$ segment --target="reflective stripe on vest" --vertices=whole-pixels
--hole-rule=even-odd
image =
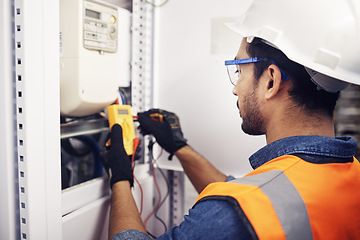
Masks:
[[[233,183],[257,186],[269,199],[274,209],[282,227],[287,240],[288,239],[301,240],[305,239],[312,240],[312,235],[311,228],[305,204],[302,198],[292,183],[286,176],[283,171],[277,170],[272,170],[270,171],[234,180]],[[286,201],[290,198],[293,201]],[[272,184],[268,184],[270,180]]]
[[[295,156],[283,156],[267,163],[252,172],[247,176],[230,182],[210,184],[199,196],[197,202],[203,201],[207,199],[236,199],[244,215],[250,223],[258,239],[360,239],[360,212],[359,208],[360,198],[360,164],[356,159],[351,163],[317,164],[306,162]]]

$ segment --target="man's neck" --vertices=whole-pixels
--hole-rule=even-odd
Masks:
[[[266,138],[267,144],[283,138],[294,136],[311,135],[315,135],[331,137],[335,137],[334,128],[334,124],[333,119],[325,115],[315,115],[295,114],[291,114],[284,117],[278,121],[274,121],[269,125],[267,129]]]

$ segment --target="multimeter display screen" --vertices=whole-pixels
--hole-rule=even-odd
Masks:
[[[86,16],[93,18],[100,19],[100,17],[101,13],[88,9],[86,9],[85,12]]]
[[[128,110],[124,109],[118,109],[118,114],[121,115],[127,115],[128,114]]]

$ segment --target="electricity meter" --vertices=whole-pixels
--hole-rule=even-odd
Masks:
[[[93,114],[99,112],[107,106],[114,102],[118,96],[118,88],[121,79],[130,79],[130,13],[129,11],[101,1],[96,0],[60,0],[60,107],[61,115],[78,117]]]

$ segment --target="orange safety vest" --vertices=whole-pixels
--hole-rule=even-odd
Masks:
[[[228,182],[213,183],[206,187],[199,195],[196,203],[210,199],[225,199],[236,203],[235,207],[246,226],[255,239],[307,239],[324,239],[329,240],[360,239],[360,165],[357,159],[347,163],[334,163],[318,164],[307,162],[296,156],[286,155],[274,159],[264,164],[244,177]]]

